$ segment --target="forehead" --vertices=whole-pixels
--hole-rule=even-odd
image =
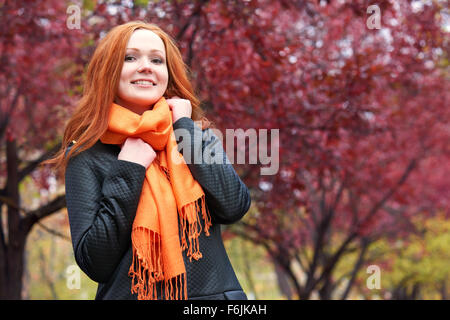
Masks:
[[[138,29],[140,30],[135,30],[128,41],[127,48],[136,48],[142,51],[149,52],[155,50],[159,50],[165,53],[165,47],[163,42],[161,38],[157,34],[152,31],[144,29]]]

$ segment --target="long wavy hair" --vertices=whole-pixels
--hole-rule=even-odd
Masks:
[[[140,29],[146,29],[154,32],[160,37],[165,45],[169,78],[165,97],[179,96],[181,98],[190,100],[192,107],[192,120],[201,122],[202,129],[211,127],[212,123],[204,116],[204,112],[200,107],[200,102],[195,93],[188,75],[190,71],[188,67],[183,61],[182,56],[174,40],[157,25],[140,21],[133,21],[112,28],[109,32],[99,43],[91,59],[87,69],[83,86],[83,93],[73,114],[66,125],[60,150],[51,158],[41,163],[41,165],[51,164],[56,167],[58,175],[64,180],[65,171],[70,158],[92,147],[107,129],[108,125],[108,114],[117,92],[128,41],[134,31]],[[66,156],[64,156],[72,140],[76,142]]]

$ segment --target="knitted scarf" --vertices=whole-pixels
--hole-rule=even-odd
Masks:
[[[100,139],[103,143],[120,145],[129,137],[138,137],[150,144],[158,155],[146,170],[146,174],[132,228],[131,236],[133,251],[133,257],[129,272],[132,282],[131,293],[138,293],[138,300],[157,300],[157,283],[161,285],[161,299],[187,299],[186,272],[182,252],[187,248],[187,255],[191,261],[200,259],[202,255],[199,249],[198,238],[202,230],[199,216],[200,212],[205,222],[205,234],[209,236],[208,230],[211,225],[211,219],[205,204],[205,195],[199,183],[192,177],[191,173],[182,156],[178,151],[177,144],[172,125],[172,114],[166,101],[163,96],[154,106],[152,110],[147,110],[141,115],[135,113],[126,108],[113,103],[110,110],[108,129]]]

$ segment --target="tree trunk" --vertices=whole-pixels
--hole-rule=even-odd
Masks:
[[[247,280],[248,284],[250,290],[253,295],[253,299],[258,300],[258,297],[253,278],[251,271],[251,268],[249,260],[249,253],[247,249],[246,242],[246,240],[242,239],[241,242],[242,255],[244,263],[244,274]]]
[[[288,278],[285,271],[284,270],[275,259],[273,260],[275,272],[279,289],[283,296],[284,296],[289,300],[293,299],[292,298],[293,294],[291,287],[290,287]]]
[[[26,242],[27,237],[33,225],[41,219],[58,211],[66,206],[64,195],[59,196],[50,202],[33,211],[27,212],[21,208],[21,203],[19,189],[19,185],[21,180],[35,169],[41,161],[48,157],[48,153],[41,157],[39,161],[30,162],[28,166],[19,171],[19,163],[16,141],[7,134],[6,141],[7,179],[5,188],[0,190],[0,299],[21,299],[22,293],[22,281],[25,259],[24,255]],[[7,206],[6,215],[3,214],[3,205]],[[2,220],[7,217],[7,221]]]
[[[24,259],[24,252],[26,237],[28,230],[24,230],[23,225],[21,222],[20,209],[19,180],[18,166],[19,162],[16,145],[16,141],[7,137],[7,146],[6,150],[7,154],[7,171],[6,198],[8,199],[7,208],[7,215],[8,219],[7,224],[7,241],[2,228],[2,239],[0,256],[2,259],[1,263],[0,299],[21,299],[23,267]]]
[[[2,274],[0,277],[0,300],[17,300],[21,299],[22,287],[22,279],[24,267],[24,256],[25,242],[26,236],[22,235],[15,238],[23,238],[19,241],[17,241],[13,244],[7,246],[5,253],[5,260],[1,262],[1,268]]]
[[[442,300],[448,300],[448,298],[446,284],[445,279],[442,284],[440,289],[441,297]]]
[[[332,296],[333,288],[330,277],[331,277],[331,274],[328,278],[327,276],[323,282],[323,285],[318,291],[320,299],[321,300],[331,300]]]
[[[340,298],[342,300],[346,300],[349,294],[351,289],[353,286],[358,272],[363,264],[365,260],[365,255],[371,242],[368,238],[363,238],[361,242],[361,250],[357,261],[354,266],[352,271],[351,276],[347,284],[346,288],[344,292]]]

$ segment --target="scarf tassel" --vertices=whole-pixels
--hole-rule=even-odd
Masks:
[[[159,283],[161,290],[161,294],[164,294],[163,300],[183,300],[187,299],[187,294],[186,273],[182,273],[172,278],[166,279],[163,270],[163,266],[160,255],[161,249],[161,242],[158,234],[148,229],[139,228],[139,233],[147,233],[147,239],[151,239],[150,244],[153,250],[145,250],[144,246],[136,247],[133,248],[133,254],[132,263],[129,270],[129,275],[132,279],[131,293],[138,293],[138,300],[158,300],[157,287]],[[150,253],[150,255],[143,255],[144,252]]]
[[[203,219],[205,223],[205,232],[206,236],[210,236],[209,229],[211,225],[211,218],[205,203],[205,195],[191,203],[184,205],[181,210],[182,214],[181,225],[182,235],[181,239],[183,252],[187,247],[186,236],[189,241],[189,247],[187,255],[192,263],[192,258],[198,260],[203,257],[199,250],[198,237],[200,234],[202,229],[198,214],[200,210]],[[160,168],[170,182],[170,171],[165,166],[160,166]],[[202,203],[199,205],[199,201]],[[189,220],[189,225],[187,222]]]
[[[165,300],[176,300],[187,299],[186,272],[172,278],[166,279],[163,272],[164,268],[161,258],[161,240],[159,234],[149,229],[140,227],[135,229],[132,236],[133,246],[133,254],[132,263],[129,270],[129,276],[132,277],[132,284],[131,291],[138,294],[138,300],[157,300],[157,283],[161,283],[161,292],[164,292]],[[209,229],[211,225],[211,218],[205,203],[205,198],[204,194],[201,198],[182,207],[182,217],[180,220],[182,233],[181,242],[181,248],[183,251],[187,249],[187,257],[191,260],[198,260],[203,257],[200,251],[198,238],[202,230],[200,218],[200,211],[205,225],[204,229],[206,236],[210,236]],[[149,247],[145,246],[145,242],[136,240],[143,237],[150,240]],[[187,238],[189,242],[189,247],[186,239]]]
[[[187,256],[192,263],[192,258],[198,260],[203,257],[199,249],[199,245],[198,238],[202,230],[202,228],[199,214],[200,210],[205,226],[204,230],[207,237],[210,235],[209,230],[211,223],[211,218],[209,212],[206,207],[205,200],[204,194],[201,198],[196,201],[183,206],[181,210],[181,228],[182,232],[181,241],[181,246],[182,250],[188,249]],[[187,238],[189,242],[189,247],[186,239]]]

